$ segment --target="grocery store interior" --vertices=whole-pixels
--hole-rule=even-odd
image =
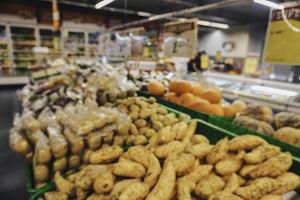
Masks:
[[[300,200],[300,0],[294,0],[30,0],[1,0],[0,6],[0,200],[7,200],[154,200]]]

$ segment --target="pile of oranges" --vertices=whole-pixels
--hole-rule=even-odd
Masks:
[[[148,84],[148,90],[151,95],[158,96],[162,96],[166,100],[187,107],[196,111],[218,116],[234,117],[239,110],[233,105],[222,105],[221,103],[222,97],[222,93],[218,89],[214,88],[206,88],[202,85],[197,83],[198,84],[193,84],[187,81],[179,80],[169,82],[169,89],[165,88],[164,85],[158,82],[152,82]]]

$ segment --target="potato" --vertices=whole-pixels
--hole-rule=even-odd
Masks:
[[[76,199],[77,200],[83,200],[87,199],[88,193],[88,191],[86,191],[78,187],[75,189]]]
[[[132,182],[127,186],[121,194],[119,200],[140,200],[144,199],[149,192],[149,186],[147,184],[140,182]]]
[[[230,177],[226,184],[226,185],[222,192],[229,193],[233,193],[240,187],[240,183],[239,178],[237,174],[233,173]]]
[[[266,159],[267,159],[274,156],[280,152],[280,148],[276,146],[267,144],[266,144],[258,147],[249,153],[246,154],[244,158],[245,162],[249,164],[256,164],[260,163]]]
[[[35,150],[34,158],[37,165],[38,164],[46,164],[50,161],[52,156],[48,138],[41,132],[39,137],[36,143]]]
[[[71,155],[68,160],[68,168],[71,169],[75,169],[79,167],[81,162],[81,157],[78,155]]]
[[[260,200],[281,200],[282,199],[280,195],[276,195],[270,194],[271,195],[267,195],[261,198]]]
[[[172,126],[172,130],[171,131],[176,133],[176,140],[183,140],[185,136],[186,131],[188,126],[186,123],[187,122],[182,122],[184,121],[180,122]]]
[[[148,140],[145,136],[141,135],[139,135],[135,137],[134,145],[143,145],[147,144]]]
[[[53,162],[53,166],[52,170],[55,172],[62,172],[66,169],[67,165],[67,161],[66,157],[61,157],[63,158],[60,158],[56,160]]]
[[[122,180],[118,182],[114,185],[110,194],[111,198],[114,199],[119,199],[120,196],[127,187],[132,183],[136,182],[140,182],[140,180],[138,179],[125,179],[123,180]]]
[[[151,138],[155,133],[156,135],[156,131],[154,129],[148,128],[144,135],[148,138]]]
[[[136,140],[136,136],[132,135],[129,135],[126,139],[125,143],[128,145],[133,145]]]
[[[283,174],[281,176],[277,177],[277,183],[278,181],[280,185],[279,189],[278,187],[275,191],[272,191],[272,194],[282,195],[290,191],[297,189],[300,185],[300,177],[296,174],[289,172],[287,172]]]
[[[135,135],[135,136],[139,135],[139,131],[134,123],[131,123],[129,127],[130,127],[130,134]]]
[[[101,174],[97,177],[96,178],[93,184],[93,188],[95,192],[99,194],[106,193],[110,192],[112,189],[114,185],[115,181],[115,177],[112,173],[111,170],[109,170]]]
[[[141,119],[147,119],[153,114],[157,111],[155,110],[154,110],[147,108],[145,108],[141,110],[139,116]]]
[[[135,147],[130,147],[128,151],[127,152],[129,156],[129,160],[130,159],[135,162],[142,164],[145,168],[148,168],[149,164],[149,157],[151,153],[151,152],[146,149],[145,147],[141,146],[133,146]]]
[[[263,178],[261,178],[257,179],[248,185],[247,186],[238,188],[235,192],[235,194],[241,197],[246,200],[257,200],[275,190],[279,186],[276,180],[271,178],[265,177]]]
[[[152,128],[156,131],[158,131],[164,127],[165,126],[161,123],[163,122],[157,121],[153,121],[152,124]]]
[[[76,179],[80,172],[75,172],[77,173],[72,173],[67,176],[67,180],[71,182],[75,182]]]
[[[133,112],[139,112],[140,111],[140,107],[138,105],[134,104],[133,104],[131,105],[130,106],[130,111]]]
[[[181,153],[183,154],[179,154],[177,158],[173,160],[173,165],[175,169],[177,177],[178,176],[182,176],[187,174],[193,169],[195,161],[195,157],[193,155],[189,154]]]
[[[144,180],[145,183],[148,184],[150,189],[155,185],[158,179],[161,172],[161,168],[160,163],[156,156],[152,153],[150,153],[148,159],[149,157],[149,164],[147,165],[148,167]]]
[[[191,200],[192,198],[191,196],[192,188],[194,188],[195,183],[186,179],[187,178],[181,177],[183,178],[179,178],[177,182],[178,191],[177,192],[177,199],[180,200]]]
[[[220,193],[216,193],[216,194],[211,196],[209,199],[210,200],[244,200],[238,196],[234,195],[234,194],[219,192]]]
[[[60,172],[56,172],[54,178],[54,180],[57,190],[62,193],[72,197],[73,196],[75,195],[75,189],[74,184],[65,179],[61,176]]]
[[[190,142],[191,138],[194,134],[197,127],[197,122],[196,120],[192,120],[188,126],[186,130],[186,131],[183,141],[186,145],[187,144]]]
[[[82,151],[84,147],[84,143],[83,139],[72,131],[71,129],[67,128],[65,129],[64,130],[64,136],[65,136],[67,140],[70,145],[70,149],[73,154],[78,154]]]
[[[126,138],[126,136],[120,135],[116,135],[114,138],[113,145],[119,146],[123,146],[125,142]]]
[[[31,147],[29,143],[26,139],[16,128],[11,128],[9,132],[10,132],[9,137],[9,142],[11,149],[12,149],[23,156],[29,155],[27,154],[31,153]]]
[[[239,174],[243,177],[245,177],[249,176],[250,172],[257,168],[259,165],[244,165],[240,171]]]
[[[191,142],[194,146],[195,145],[203,143],[209,144],[209,140],[203,135],[198,134],[194,135],[191,137]]]
[[[129,115],[129,116],[133,122],[134,121],[137,120],[139,117],[139,112],[138,112],[134,111],[136,112],[131,112]]]
[[[114,134],[112,130],[104,130],[102,134],[102,140],[104,144],[111,144],[113,141]]]
[[[68,200],[69,198],[66,194],[59,192],[53,191],[55,192],[47,192],[44,194],[45,198],[45,200]]]
[[[279,154],[275,156],[270,158],[262,163],[258,165],[259,166],[250,172],[250,176],[253,178],[264,177],[276,177],[282,174],[288,170],[292,165],[292,157],[290,153],[288,152],[284,153],[279,153]]]
[[[157,113],[160,114],[164,115],[168,114],[168,110],[162,107],[158,107],[157,109]]]
[[[200,197],[204,198],[208,198],[215,193],[222,190],[224,188],[225,184],[225,182],[218,176],[214,174],[212,174],[207,177],[207,178],[200,180],[200,181],[197,185],[195,189],[195,193]]]
[[[58,128],[54,127],[48,127],[47,130],[49,138],[50,144],[50,146],[52,150],[52,152],[55,158],[60,158],[66,155],[66,154],[68,150],[68,144],[64,136],[60,133]]]
[[[91,195],[86,199],[89,200],[111,200],[111,197],[107,195],[101,194],[95,194],[95,193]]]
[[[109,163],[114,161],[118,159],[121,155],[123,151],[123,150],[121,147],[117,146],[110,146],[112,147],[108,147],[102,148],[92,153],[90,157],[90,163],[95,164]]]
[[[216,143],[216,144],[212,149],[207,156],[207,162],[210,164],[214,164],[221,160],[221,159],[225,157],[228,151],[228,146],[229,148],[228,142],[229,142],[227,137]]]
[[[113,165],[113,174],[117,176],[122,176],[126,177],[139,178],[145,176],[146,172],[144,167],[140,164],[123,158],[121,158],[117,163]]]
[[[176,134],[176,132],[175,131],[171,131],[171,126],[167,126],[163,128],[158,132],[159,136],[159,143],[161,144],[165,144],[170,142],[174,140],[175,140]]]
[[[84,150],[83,155],[83,159],[84,163],[89,163],[90,162],[90,158],[93,152],[93,151],[89,149],[85,149],[87,150]]]
[[[155,134],[149,139],[147,147],[152,151],[154,147],[157,147],[158,143],[159,135],[157,134]]]
[[[49,176],[49,170],[47,166],[45,165],[37,165],[33,167],[34,178],[35,182],[42,183],[46,181],[47,181],[47,180]]]
[[[210,174],[213,168],[213,166],[211,165],[199,165],[199,161],[196,161],[192,170],[188,175],[184,176],[187,180],[191,180],[192,182],[196,183],[205,178]]]
[[[24,115],[26,116],[22,116],[21,120],[22,126],[25,130],[31,133],[35,132],[36,131],[40,130],[41,127],[39,121],[34,118],[33,116],[29,115]]]
[[[146,127],[147,126],[147,122],[143,119],[139,119],[134,122],[134,123],[137,127],[138,128]]]
[[[87,139],[86,141],[88,145],[91,150],[95,150],[99,148],[100,148],[101,144],[102,144],[102,140],[101,136],[99,132],[93,132],[89,134],[86,139]]]
[[[228,175],[230,175],[238,171],[242,166],[243,162],[242,157],[244,156],[245,152],[241,152],[243,153],[238,153],[242,155],[231,156],[220,161],[216,163],[215,168],[217,173],[223,176]]]
[[[125,123],[127,124],[121,123],[120,122],[117,126],[117,132],[122,135],[128,135],[129,131],[129,124]]]
[[[139,129],[139,133],[142,135],[145,135],[149,128],[150,127],[143,127]]]
[[[230,151],[245,150],[250,150],[255,148],[261,145],[266,143],[263,139],[257,136],[251,135],[242,135],[244,136],[239,136],[229,141],[229,149]]]
[[[173,141],[167,144],[164,144],[157,147],[156,148],[154,154],[159,158],[165,158],[170,154],[174,152],[179,154],[183,152],[185,148],[185,144],[182,142],[177,141]]]
[[[174,168],[171,160],[166,160],[164,164],[163,168],[158,181],[154,188],[152,190],[148,195],[146,198],[146,200],[170,200],[173,194],[173,191],[175,187],[176,177],[175,169]]]
[[[188,144],[187,148],[187,152],[191,153],[191,154],[200,159],[204,158],[210,153],[213,148],[213,146],[206,143],[202,143],[194,145]]]

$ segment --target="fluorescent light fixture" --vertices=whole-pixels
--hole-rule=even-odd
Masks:
[[[202,20],[198,20],[197,24],[201,26],[207,26],[217,28],[223,29],[227,29],[230,27],[228,26],[230,25],[221,23],[206,21]]]
[[[273,2],[266,0],[254,0],[254,2],[274,9],[282,9],[283,7],[283,6]]]
[[[104,0],[100,2],[95,5],[95,8],[98,9],[99,9],[113,2],[114,1],[116,0]]]
[[[138,15],[144,17],[148,17],[152,16],[152,14],[147,12],[138,11],[137,14]]]

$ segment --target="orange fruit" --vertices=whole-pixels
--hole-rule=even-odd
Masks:
[[[229,117],[235,117],[236,114],[238,110],[237,109],[237,108],[231,105],[224,105],[223,108],[224,112],[224,116]]]
[[[212,103],[217,104],[221,101],[222,97],[222,96],[221,92],[217,89],[213,88],[209,88],[205,90],[204,91],[201,95],[201,98],[205,99],[211,102]]]
[[[177,85],[177,81],[170,81],[169,86],[169,92],[175,92],[176,90]]]
[[[180,80],[181,81],[171,81],[169,85],[169,90],[170,92],[174,92],[179,96],[185,93],[190,93],[192,89],[191,84],[189,82]]]
[[[206,113],[210,113],[211,111],[211,106],[210,102],[204,99],[198,98],[194,104],[190,106],[190,108],[196,111]]]
[[[192,86],[192,91],[190,92],[196,96],[200,97],[204,90],[204,89],[200,84],[196,84]]]
[[[188,107],[195,103],[196,99],[196,98],[193,94],[189,93],[185,93],[181,95],[180,98],[181,104]]]
[[[165,88],[163,84],[158,82],[150,82],[147,87],[148,90],[151,95],[160,96],[164,94],[165,90]]]
[[[212,113],[210,114],[214,115],[219,116],[224,116],[224,111],[221,105],[219,104],[212,104],[212,110],[211,108]]]
[[[169,101],[177,104],[181,104],[180,97],[179,98],[176,94],[172,93],[175,95],[169,96],[168,102]]]

